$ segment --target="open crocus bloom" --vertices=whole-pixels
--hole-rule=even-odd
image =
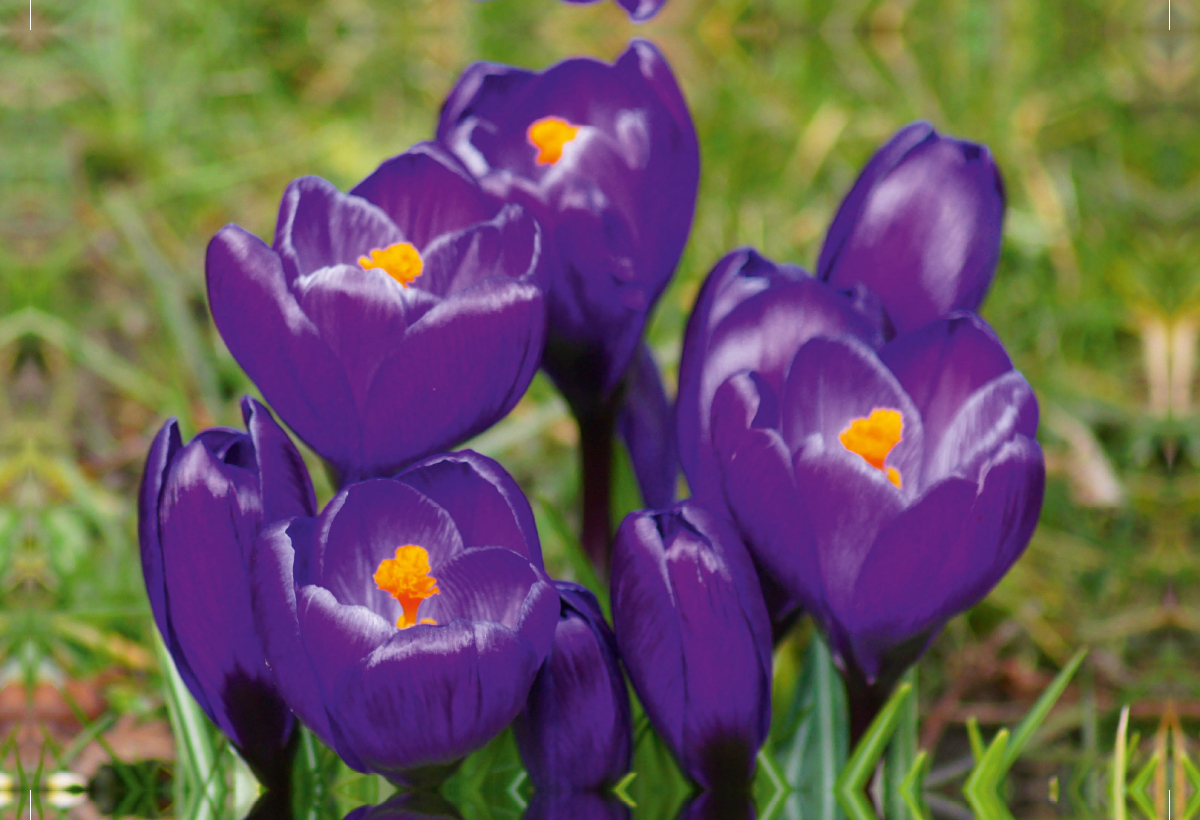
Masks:
[[[385,163],[347,195],[317,177],[298,178],[285,191],[272,247],[235,225],[225,226],[209,243],[206,265],[209,300],[215,322],[230,351],[286,423],[335,468],[341,482],[386,475],[425,456],[445,450],[493,425],[519,401],[537,369],[543,347],[545,315],[540,279],[541,233],[533,219],[518,206],[503,206],[481,190],[456,159],[434,144],[422,144]]]
[[[724,494],[761,572],[770,575],[815,617],[849,683],[885,692],[950,617],[982,599],[1025,549],[1036,523],[1043,495],[1044,463],[1034,436],[1038,416],[1035,396],[989,327],[974,314],[956,313],[896,338],[877,352],[850,335],[813,337],[797,347],[781,383],[775,384],[752,369],[733,374],[718,389],[712,406],[711,429]]]
[[[444,102],[436,138],[454,152],[490,193],[531,210],[546,232],[550,271],[549,322],[545,367],[577,413],[616,389],[637,349],[648,314],[677,266],[691,225],[699,179],[699,146],[687,106],[664,57],[651,43],[636,39],[613,65],[586,58],[570,59],[539,73],[488,63],[469,66]]]
[[[389,479],[369,480],[344,487],[317,518],[298,518],[269,527],[259,540],[253,567],[254,609],[268,661],[280,682],[280,691],[295,713],[354,769],[379,773],[398,783],[417,785],[440,780],[468,753],[483,746],[510,723],[523,706],[535,676],[550,649],[559,615],[559,596],[544,574],[532,511],[514,481],[494,462],[470,451],[430,458]]]
[[[272,520],[315,514],[315,499],[309,477],[298,451],[266,410],[257,402],[247,397],[241,402],[247,433],[225,428],[206,429],[184,446],[176,420],[166,422],[149,450],[139,495],[139,539],[144,578],[155,622],[186,686],[209,718],[228,736],[264,784],[271,788],[287,790],[291,766],[293,717],[276,690],[275,677],[265,664],[259,639],[253,628],[248,558],[260,529]]]

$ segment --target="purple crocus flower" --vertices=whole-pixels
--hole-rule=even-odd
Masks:
[[[344,487],[317,518],[300,517],[273,525],[261,534],[251,567],[254,611],[268,661],[277,674],[282,695],[297,715],[353,769],[381,774],[397,783],[418,786],[443,779],[465,755],[487,743],[513,720],[525,703],[531,685],[550,649],[559,615],[559,596],[544,573],[531,507],[511,477],[495,462],[470,451],[427,458],[390,479],[371,479]]]
[[[174,418],[166,423],[150,447],[139,495],[139,540],[144,577],[155,622],[186,686],[210,719],[227,735],[261,781],[275,790],[288,788],[295,719],[280,697],[253,626],[247,562],[258,531],[268,521],[315,513],[315,499],[309,477],[298,452],[267,410],[249,397],[241,401],[247,433],[225,428],[206,429],[185,446]]]
[[[483,192],[457,160],[435,144],[421,144],[386,162],[347,195],[315,176],[294,180],[284,194],[272,248],[234,224],[220,230],[209,245],[206,264],[209,300],[214,320],[228,348],[285,422],[335,469],[340,482],[387,475],[420,458],[444,450],[490,427],[517,403],[534,375],[543,346],[545,313],[540,280],[541,231],[520,206],[503,206]]]
[[[614,628],[619,652],[649,719],[689,776],[705,789],[739,793],[749,788],[758,751],[766,739],[770,722],[771,636],[769,619],[751,559],[731,523],[691,499],[666,510],[635,512],[626,517],[617,533],[613,559],[612,590]]]
[[[539,73],[488,63],[470,65],[446,99],[437,130],[437,140],[451,149],[492,195],[528,208],[545,230],[550,283],[547,337],[542,363],[579,420],[583,453],[584,503],[583,542],[602,574],[606,573],[610,541],[608,501],[612,434],[628,391],[630,408],[620,422],[648,504],[673,500],[676,469],[670,449],[648,447],[670,423],[657,369],[646,355],[633,367],[647,318],[678,264],[693,218],[699,179],[699,145],[686,103],[664,56],[649,42],[636,39],[613,65],[587,58],[570,59]]]
[[[437,129],[437,140],[450,148],[490,193],[528,208],[546,230],[551,273],[546,369],[574,407],[587,407],[615,390],[639,345],[646,317],[675,270],[690,228],[698,189],[700,148],[686,103],[663,55],[649,42],[636,39],[612,66],[590,58],[569,59],[539,73],[488,63],[470,65],[446,99]]]
[[[626,11],[630,20],[636,23],[646,22],[655,16],[665,4],[666,0],[616,0],[619,6]],[[599,0],[564,0],[569,3],[581,5],[595,3]]]
[[[552,650],[531,688],[526,707],[513,726],[520,753],[537,792],[597,791],[613,785],[628,771],[632,750],[631,712],[627,688],[618,661],[616,642],[594,595],[583,587],[567,581],[555,581],[562,604]]]
[[[941,136],[926,122],[917,122],[902,129],[873,156],[842,203],[822,246],[817,269],[818,277],[839,289],[864,284],[882,300],[895,331],[905,333],[954,310],[976,310],[982,302],[998,263],[1005,198],[1001,177],[986,146]]]
[[[862,732],[901,672],[918,657],[947,619],[981,600],[1023,552],[1036,524],[1043,495],[1044,465],[1035,434],[1038,413],[1034,394],[986,323],[974,314],[956,313],[899,336],[876,351],[851,334],[818,335],[794,345],[783,381],[749,367],[726,378],[712,401],[710,429],[724,495],[757,565],[815,617],[848,684],[855,737]]]

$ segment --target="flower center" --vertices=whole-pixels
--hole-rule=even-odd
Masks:
[[[545,117],[532,123],[527,130],[527,140],[539,151],[535,161],[540,165],[555,164],[561,158],[564,145],[576,138],[580,127],[571,124],[565,120],[555,117]]]
[[[437,579],[429,575],[431,568],[426,550],[416,545],[406,545],[396,548],[394,559],[383,559],[373,577],[378,588],[392,595],[402,605],[403,613],[395,625],[402,630],[417,624],[417,610],[422,601],[440,592],[437,586]],[[437,624],[432,618],[421,619],[420,624]]]
[[[381,249],[372,249],[369,256],[360,256],[357,263],[365,270],[380,269],[390,275],[405,288],[423,273],[423,260],[413,245],[407,242],[400,242]]]
[[[860,456],[873,467],[885,473],[887,477],[897,488],[901,487],[901,477],[899,471],[891,467],[885,467],[884,462],[889,453],[902,438],[903,421],[902,414],[897,410],[875,407],[867,418],[860,418],[852,420],[849,426],[839,434],[839,440],[846,449]]]

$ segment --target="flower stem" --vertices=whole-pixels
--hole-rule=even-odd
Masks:
[[[577,413],[580,435],[582,481],[582,526],[581,543],[601,579],[606,581],[609,575],[612,547],[611,514],[611,493],[614,429],[620,403],[619,394],[583,412]]]

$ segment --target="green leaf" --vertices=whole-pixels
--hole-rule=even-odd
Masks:
[[[790,807],[802,802],[805,820],[839,820],[842,815],[835,796],[837,775],[844,765],[847,755],[848,719],[844,688],[829,651],[821,637],[814,632],[806,653],[791,712],[798,716],[794,733],[775,747],[776,758],[781,764],[781,774],[795,792],[788,802]]]
[[[1156,820],[1156,811],[1153,802],[1147,793],[1146,789],[1161,764],[1161,755],[1156,752],[1137,773],[1128,787],[1128,794],[1149,820]]]
[[[1031,736],[1040,726],[1062,694],[1088,653],[1087,648],[1081,648],[1067,663],[1043,693],[1013,732],[1005,754],[1004,766],[1006,770],[1013,765]]]
[[[963,787],[963,793],[972,809],[981,820],[1012,820],[1012,816],[997,794],[997,787],[1007,770],[1004,759],[1010,733],[1007,728],[1003,728],[996,735],[972,771]]]
[[[973,715],[966,719],[966,728],[972,753],[976,766],[978,766],[986,752],[986,745],[982,737],[977,720]]]
[[[875,812],[864,794],[864,790],[900,720],[901,712],[912,692],[912,684],[903,681],[896,689],[872,722],[851,755],[847,764],[837,778],[835,789],[838,801],[842,808],[852,820],[876,820]]]
[[[912,692],[900,712],[896,729],[888,748],[888,754],[885,764],[885,812],[889,820],[911,820],[915,815],[910,815],[908,803],[903,794],[903,785],[913,767],[913,763],[917,755],[918,715],[917,670],[913,666],[901,679],[911,685]]]
[[[898,790],[911,816],[917,820],[928,820],[929,811],[924,799],[923,783],[928,771],[929,757],[927,751],[922,749],[917,754],[909,770],[905,775]]]

